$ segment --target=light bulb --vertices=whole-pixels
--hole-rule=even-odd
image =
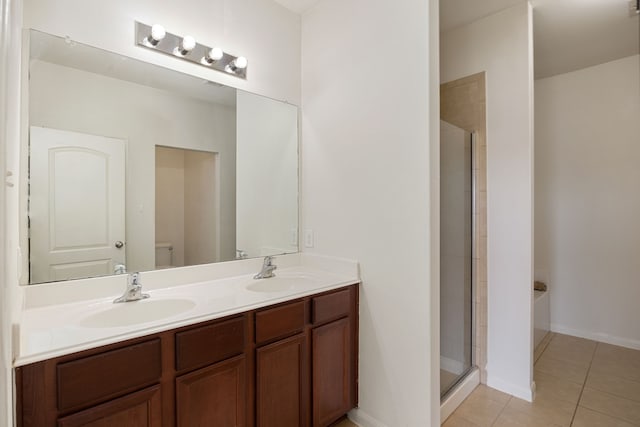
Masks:
[[[151,29],[151,38],[158,42],[162,40],[166,35],[166,31],[164,27],[162,25],[158,24],[154,24]]]
[[[233,61],[236,69],[244,69],[246,68],[248,64],[248,60],[245,57],[241,56],[240,56]]]
[[[158,24],[154,24],[151,28],[151,34],[147,37],[146,41],[152,46],[157,46],[158,43],[166,36],[166,32],[164,27],[162,25]]]
[[[183,39],[181,45],[182,49],[180,50],[185,53],[190,51],[193,50],[196,45],[196,43],[195,39],[191,36],[186,35]]]
[[[206,66],[211,66],[214,62],[218,61],[223,58],[224,54],[223,50],[219,47],[215,47],[211,49],[207,52],[207,54],[201,59],[200,63]]]
[[[222,49],[218,47],[215,47],[210,50],[207,57],[213,61],[217,61],[221,59],[224,55],[224,53]]]

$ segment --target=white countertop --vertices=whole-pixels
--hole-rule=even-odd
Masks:
[[[172,286],[161,272],[141,273],[141,279],[144,292],[150,294],[150,298],[140,301],[114,304],[113,300],[125,290],[124,278],[117,278],[122,285],[121,290],[108,296],[101,295],[114,287],[110,282],[106,289],[100,283],[107,283],[109,279],[87,281],[93,284],[95,290],[88,292],[86,287],[92,285],[78,281],[43,285],[38,289],[30,289],[16,334],[18,351],[14,360],[14,366],[20,366],[80,351],[247,311],[360,282],[357,262],[302,254],[295,254],[276,258],[276,279],[253,280],[256,265],[261,265],[262,260],[248,260],[208,265],[210,279],[187,283],[185,276],[198,277],[200,272],[197,268],[175,269],[183,278],[182,283]],[[143,314],[167,304],[173,304],[176,299],[183,307],[181,312],[158,320],[140,321],[134,324],[88,326],[88,319],[94,319],[111,310],[139,310]],[[284,285],[282,290],[263,292],[254,291],[249,288],[259,282],[261,286]],[[229,276],[230,271],[238,272],[249,268],[252,273]],[[60,303],[66,293],[70,302]],[[82,299],[77,294],[76,289],[82,289]],[[56,299],[51,297],[57,285]],[[49,304],[44,303],[48,299],[53,301]],[[147,288],[145,279],[150,282]]]

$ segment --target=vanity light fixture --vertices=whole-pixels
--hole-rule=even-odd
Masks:
[[[237,57],[224,52],[221,48],[216,46],[212,47],[197,43],[194,37],[187,35],[183,37],[165,31],[164,27],[158,24],[151,26],[139,22],[135,22],[136,45],[151,49],[194,63],[244,79],[246,79],[248,62],[246,57],[241,56]]]

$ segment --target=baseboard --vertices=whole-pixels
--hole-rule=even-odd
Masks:
[[[552,323],[551,326],[551,331],[559,333],[578,337],[628,348],[640,350],[640,340],[626,338],[615,336],[608,334],[588,331],[570,328],[558,324]]]
[[[491,376],[490,371],[487,371],[487,381],[486,385],[490,387],[508,394],[509,394],[532,403],[535,391],[535,383],[533,383],[528,387],[523,387],[519,386],[507,381],[497,378]]]
[[[440,368],[452,373],[458,375],[462,374],[465,370],[465,366],[464,366],[463,362],[443,356],[440,356]]]
[[[445,422],[446,420],[480,383],[480,377],[478,368],[474,368],[456,387],[452,392],[447,395],[445,399],[441,402],[440,409],[440,414],[441,424]]]
[[[375,418],[366,413],[360,408],[356,408],[349,412],[348,417],[352,422],[361,427],[387,427],[387,426]]]

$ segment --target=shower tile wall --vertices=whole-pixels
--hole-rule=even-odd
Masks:
[[[487,228],[486,202],[487,198],[486,175],[486,120],[485,73],[483,72],[442,84],[440,88],[441,92],[441,119],[470,132],[476,132],[476,141],[475,145],[476,153],[474,157],[473,172],[476,185],[476,196],[473,208],[473,225],[475,245],[473,249],[473,264],[475,281],[473,290],[474,298],[475,334],[473,343],[474,363],[479,369],[482,384],[486,382],[487,298],[487,260],[486,256]]]

